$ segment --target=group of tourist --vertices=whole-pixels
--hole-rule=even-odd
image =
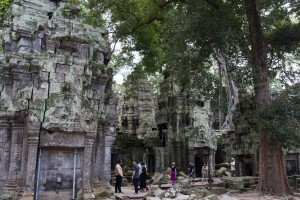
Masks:
[[[134,194],[138,194],[139,186],[140,184],[140,190],[144,193],[146,189],[147,190],[146,182],[147,176],[147,170],[146,166],[144,162],[133,161],[133,167],[132,178],[135,192],[134,193]],[[125,194],[121,191],[122,179],[124,177],[121,165],[122,161],[123,160],[118,160],[115,169],[116,182],[115,183],[115,193],[120,193]],[[174,186],[176,182],[176,178],[177,174],[175,162],[172,162],[171,165],[170,177],[172,185],[173,186]],[[190,161],[188,165],[188,171],[190,179],[195,177],[195,167],[192,161]],[[202,183],[206,177],[207,179],[208,177],[208,168],[207,164],[204,164],[201,169],[202,177]],[[231,175],[235,177],[235,160],[236,159],[232,158],[230,163],[229,164],[231,168]]]
[[[140,184],[140,190],[144,193],[146,189],[147,190],[146,182],[147,176],[147,170],[146,166],[144,162],[133,161],[133,167],[132,178],[135,192],[134,193],[134,194],[138,194],[139,186]],[[122,161],[123,160],[118,160],[115,169],[115,174],[116,178],[115,187],[115,193],[120,193],[124,194],[121,189],[122,182],[122,178],[124,177],[121,165]]]
[[[140,184],[140,188],[141,192],[145,192],[146,188],[147,190],[146,183],[147,173],[147,169],[144,162],[133,161],[133,166],[134,170],[133,171],[132,178],[134,186],[135,192],[134,194],[138,194],[139,186],[139,182]]]
[[[195,176],[195,167],[192,161],[190,161],[188,166],[188,170],[189,176],[190,178],[194,178]],[[201,169],[202,178],[202,182],[205,180],[203,179],[208,177],[208,168],[207,164],[204,164]]]

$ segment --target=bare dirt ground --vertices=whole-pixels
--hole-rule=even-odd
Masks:
[[[264,196],[259,196],[258,193],[256,193],[253,191],[242,193],[233,192],[229,191],[228,196],[229,196],[233,197],[231,199],[246,200],[300,200],[300,193],[295,193],[295,196],[291,197],[281,197],[268,195]],[[133,186],[124,186],[126,187],[122,187],[122,192],[125,194],[114,194],[121,197],[123,196],[134,197],[136,198],[134,199],[143,199],[149,193],[141,193],[140,191],[138,195],[134,195],[134,190]],[[114,193],[114,186],[111,187],[111,188]],[[116,197],[114,196],[110,198],[113,199]],[[226,198],[226,200],[230,200],[230,198]]]

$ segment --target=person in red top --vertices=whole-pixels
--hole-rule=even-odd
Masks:
[[[176,169],[175,162],[172,162],[171,167],[171,175],[170,173],[171,177],[172,185],[173,187],[175,185],[176,177],[177,174]]]
[[[119,192],[120,193],[124,194],[121,190],[122,181],[123,175],[122,167],[121,166],[122,160],[118,160],[115,168],[115,174],[116,178],[115,187],[115,193]]]

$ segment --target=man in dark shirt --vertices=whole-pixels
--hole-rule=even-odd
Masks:
[[[133,161],[133,171],[132,178],[135,190],[135,193],[133,194],[138,194],[138,185],[140,174],[140,170],[139,166],[138,166],[136,161]]]
[[[188,166],[188,170],[189,176],[190,178],[194,178],[194,175],[195,169],[194,165],[192,161],[190,161]]]

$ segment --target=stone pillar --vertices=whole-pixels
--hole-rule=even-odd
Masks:
[[[27,131],[22,131],[22,140],[23,138],[22,145],[22,151],[21,149],[22,154],[21,167],[20,178],[19,182],[20,192],[22,193],[23,190],[26,185],[26,172],[27,168],[28,150],[28,135]]]
[[[211,150],[209,151],[208,160],[208,165],[210,166],[208,166],[210,169],[210,174],[213,174],[215,169],[215,150]]]
[[[94,150],[95,152],[93,154],[94,159],[93,157],[94,162],[93,169],[94,167],[93,174],[93,183],[94,187],[100,187],[101,185],[100,181],[98,180],[101,178],[100,173],[101,165],[103,162],[102,150],[103,140],[98,131],[98,137],[96,141],[96,146],[95,144]]]
[[[169,154],[168,156],[169,158],[167,162],[167,165],[170,166],[171,162],[172,162],[174,161],[175,163],[175,154],[174,150],[175,150],[173,142],[174,138],[172,138],[168,137],[167,145]],[[173,134],[172,132],[171,134]],[[170,135],[170,132],[169,133]]]
[[[98,143],[99,148],[97,150],[97,154],[99,161],[99,169],[96,175],[97,177],[97,181],[95,177],[94,181],[94,185],[97,186],[95,182],[100,186],[109,186],[109,184],[111,177],[110,170],[111,172],[111,147],[115,139],[111,133],[115,130],[110,129],[106,129],[108,130],[105,130],[105,134],[102,130],[98,131],[99,137],[99,145]]]
[[[236,173],[237,175],[235,176],[243,176],[244,171],[243,173],[244,169],[243,171],[243,163],[240,159],[239,162],[236,164],[238,168],[238,172]]]
[[[215,157],[216,151],[215,150],[211,150],[210,152],[211,160],[211,165],[212,169],[211,167],[212,171],[215,171]]]
[[[114,138],[111,136],[106,136],[105,139],[104,163],[103,161],[104,165],[101,169],[104,172],[100,173],[102,174],[101,181],[101,183],[107,185],[105,186],[109,186],[109,181],[111,178],[110,172],[111,166],[111,147],[114,141]]]
[[[257,164],[256,155],[254,154],[250,156],[252,163],[252,176],[255,176],[256,172],[257,174],[257,169],[256,168]]]
[[[91,166],[92,154],[94,139],[92,138],[87,137],[85,140],[85,145],[83,154],[84,159],[83,160],[83,195],[84,199],[93,199],[95,198],[93,194],[92,195],[91,180]]]
[[[27,129],[28,139],[27,137],[28,147],[28,153],[26,166],[26,176],[25,187],[25,191],[23,195],[24,199],[34,196],[35,173],[36,167],[36,162],[38,150],[39,130],[40,129],[29,129],[28,131]]]
[[[156,147],[154,148],[155,154],[155,171],[159,171],[161,167],[161,158],[162,156],[160,151],[160,147]]]
[[[14,180],[19,179],[20,175],[22,158],[22,151],[23,133],[23,129],[24,125],[22,124],[17,124],[13,123],[12,126],[12,138],[10,156],[10,164],[9,175],[8,179],[12,179]]]
[[[10,148],[11,143],[10,136],[10,122],[7,120],[1,120],[0,123],[0,156],[2,157],[2,161],[0,164],[0,169],[1,171],[0,176],[0,180],[1,182],[6,180],[8,177],[9,170],[10,164]]]

